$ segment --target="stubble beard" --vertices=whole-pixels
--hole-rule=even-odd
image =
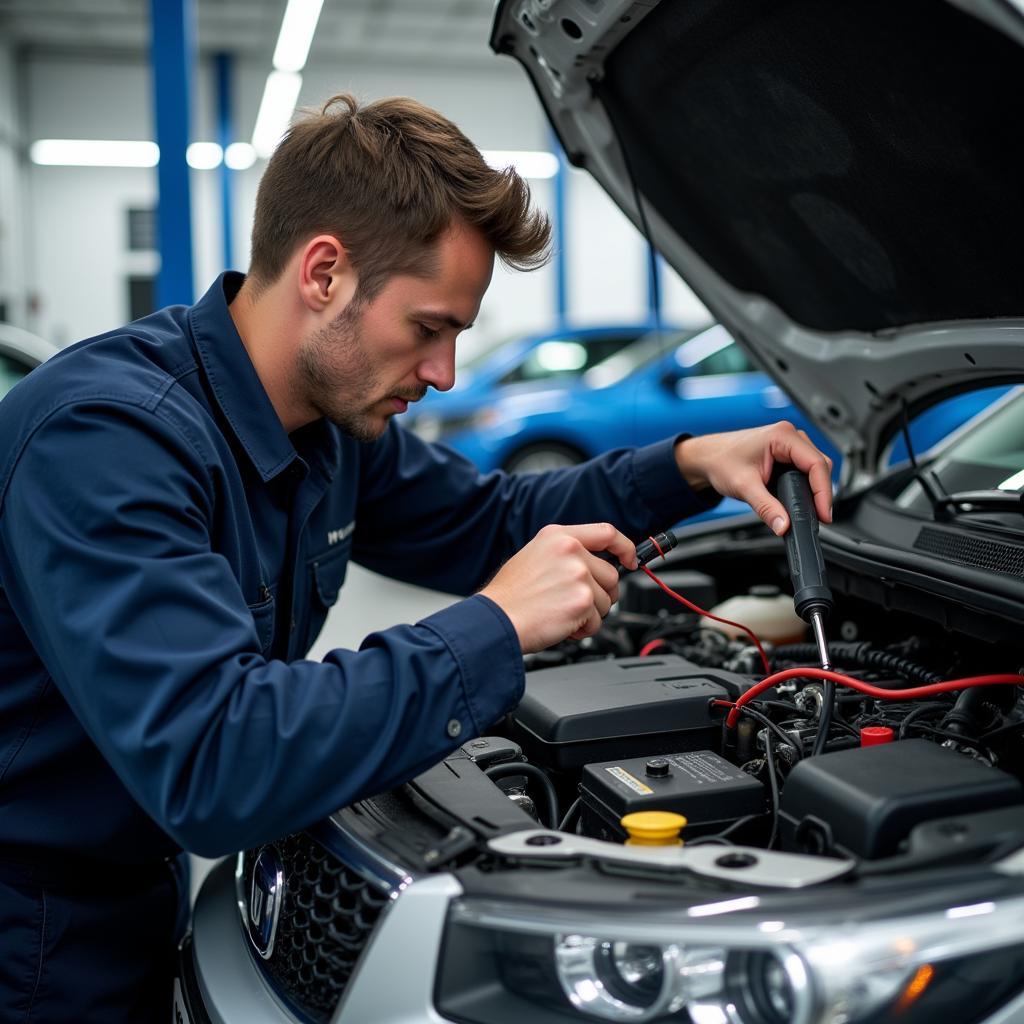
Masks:
[[[379,392],[381,379],[359,338],[363,304],[354,298],[335,319],[307,339],[300,348],[297,361],[297,390],[301,399],[347,434],[360,442],[376,441],[386,431],[387,419],[372,413],[372,405],[363,404],[366,396]]]

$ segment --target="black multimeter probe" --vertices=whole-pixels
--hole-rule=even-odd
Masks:
[[[618,573],[620,578],[631,572],[636,571],[658,557],[662,556],[677,545],[678,541],[673,531],[663,531],[637,544],[636,549],[638,564],[637,570],[632,570],[620,564],[618,568]]]
[[[828,671],[831,667],[824,629],[824,619],[833,610],[833,597],[827,581],[824,560],[819,539],[819,525],[808,477],[796,467],[778,464],[772,475],[769,486],[785,507],[790,519],[790,527],[785,536],[786,553],[794,594],[794,604],[797,614],[812,626],[822,668]]]

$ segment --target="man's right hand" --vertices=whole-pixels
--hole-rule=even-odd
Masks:
[[[595,552],[609,552],[630,570],[637,567],[635,544],[608,523],[571,526],[548,526],[506,563],[481,592],[505,611],[515,629],[524,653],[539,651],[567,638],[578,639],[595,634],[612,604],[618,599],[618,572],[616,566],[596,556]]]

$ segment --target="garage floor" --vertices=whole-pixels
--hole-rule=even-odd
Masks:
[[[332,609],[321,635],[309,654],[310,659],[319,660],[329,651],[338,647],[356,649],[368,634],[397,624],[415,622],[458,599],[452,596],[389,580],[350,564],[338,604]],[[192,857],[192,898],[215,861]]]
[[[338,647],[356,649],[370,632],[398,624],[415,622],[457,600],[457,598],[390,580],[367,571],[350,563],[346,579],[337,604],[331,611],[321,635],[309,654],[310,659],[319,660],[330,650]]]

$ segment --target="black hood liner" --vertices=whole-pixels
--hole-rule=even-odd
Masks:
[[[596,91],[607,109],[643,195],[700,256],[735,287],[766,296],[798,323],[817,329],[874,331],[909,323],[1024,315],[1024,50],[988,26],[938,0],[665,0],[613,51]]]

